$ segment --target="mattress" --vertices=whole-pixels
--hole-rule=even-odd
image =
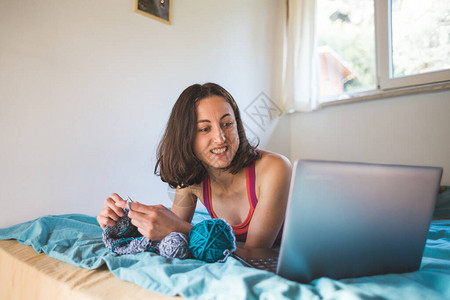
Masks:
[[[0,244],[0,299],[63,299],[68,300],[72,299],[81,300],[104,299],[176,299],[177,297],[164,296],[147,290],[133,283],[121,280],[112,274],[105,265],[93,270],[80,268],[48,256],[43,253],[38,253],[30,246],[23,245],[14,240],[2,240]]]

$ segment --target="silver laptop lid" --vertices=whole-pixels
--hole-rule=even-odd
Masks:
[[[313,279],[325,276],[336,279],[388,273],[399,273],[417,270],[420,266],[422,256],[442,173],[442,168],[321,161],[303,160],[295,162],[293,171],[277,273],[286,278],[301,282],[308,282]]]

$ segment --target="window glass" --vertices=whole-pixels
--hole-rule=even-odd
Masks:
[[[352,92],[370,90],[376,89],[376,83],[374,21],[374,5],[373,0],[317,0],[317,27],[318,47],[320,67],[319,71],[320,77],[320,94],[321,98]]]
[[[392,63],[390,72],[392,77],[399,77],[424,73],[446,69],[450,69],[450,0],[391,0],[391,27]]]

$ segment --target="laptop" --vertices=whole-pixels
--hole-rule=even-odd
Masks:
[[[433,167],[373,164],[365,163],[302,160],[294,162],[283,235],[279,250],[267,249],[248,249],[238,248],[235,253],[235,257],[248,266],[264,268],[266,260],[274,273],[291,280],[304,283],[323,276],[335,279],[349,278],[382,274],[411,272],[419,269],[442,175],[442,168]]]

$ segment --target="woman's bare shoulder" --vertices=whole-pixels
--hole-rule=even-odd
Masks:
[[[272,173],[272,171],[278,171],[283,170],[290,171],[292,166],[290,161],[286,157],[282,155],[277,153],[264,150],[260,150],[261,155],[261,159],[258,160],[256,164],[256,168],[260,170],[257,170],[263,173],[268,172]]]

